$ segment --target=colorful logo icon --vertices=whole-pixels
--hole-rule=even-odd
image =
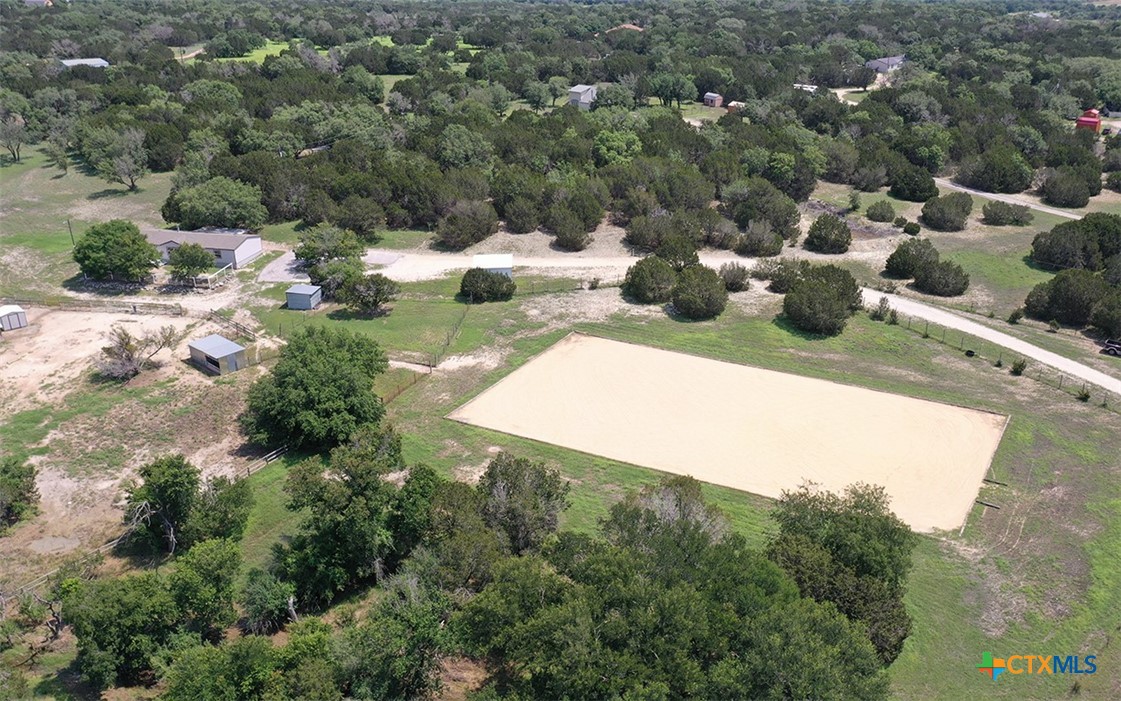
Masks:
[[[990,652],[984,652],[982,664],[976,667],[983,673],[989,675],[991,679],[995,681],[1001,673],[1007,671],[1004,658],[993,658]]]

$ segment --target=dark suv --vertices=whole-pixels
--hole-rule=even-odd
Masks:
[[[1115,356],[1121,356],[1121,340],[1115,340],[1111,339],[1105,341],[1103,351],[1108,354]]]

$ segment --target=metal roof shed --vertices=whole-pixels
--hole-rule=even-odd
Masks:
[[[502,274],[508,277],[512,277],[513,258],[513,254],[478,254],[473,257],[472,268],[480,268],[489,272],[493,272]]]
[[[246,351],[244,347],[222,336],[216,334],[192,341],[188,345],[192,361],[201,368],[214,374],[222,375],[242,369],[248,365]]]
[[[320,286],[305,284],[297,284],[290,287],[286,292],[286,301],[288,309],[301,310],[311,310],[316,308],[320,304],[322,296],[322,291]]]
[[[17,305],[4,305],[0,307],[0,330],[10,331],[28,326],[26,311]]]

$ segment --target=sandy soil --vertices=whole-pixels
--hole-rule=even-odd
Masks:
[[[449,416],[456,420],[676,474],[690,474],[701,480],[774,498],[808,480],[834,491],[857,481],[883,485],[891,497],[893,510],[915,530],[926,532],[960,527],[969,511],[1007,423],[1004,416],[592,337],[572,334]]]
[[[33,307],[27,309],[29,327],[17,331],[5,333],[0,344],[0,366],[4,373],[4,383],[0,384],[0,419],[35,404],[52,400],[68,393],[73,388],[73,381],[88,369],[104,345],[108,331],[114,324],[122,324],[135,335],[170,325],[181,331],[197,321],[188,317],[159,316],[155,315],[60,311]]]

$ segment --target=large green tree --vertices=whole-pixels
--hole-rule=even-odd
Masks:
[[[157,250],[131,221],[112,220],[105,223],[92,226],[79,238],[74,248],[73,257],[84,275],[95,280],[118,279],[133,281],[142,279],[158,264],[159,254]]]
[[[568,505],[569,485],[561,477],[557,470],[507,453],[501,453],[489,463],[477,487],[483,496],[483,515],[488,525],[504,532],[515,554],[539,547],[546,537],[556,530],[560,514]]]
[[[195,229],[203,227],[229,227],[256,230],[263,226],[268,217],[268,211],[262,203],[262,193],[260,187],[221,176],[217,176],[198,185],[175,192],[171,196],[175,200],[179,224],[186,229]]]
[[[329,327],[308,327],[296,331],[281,352],[280,359],[270,374],[258,380],[249,390],[246,414],[242,417],[243,426],[253,441],[266,444],[310,448],[331,447],[345,441],[360,427],[378,423],[385,412],[380,398],[373,392],[373,379],[387,368],[386,356],[377,343],[367,336]]]

